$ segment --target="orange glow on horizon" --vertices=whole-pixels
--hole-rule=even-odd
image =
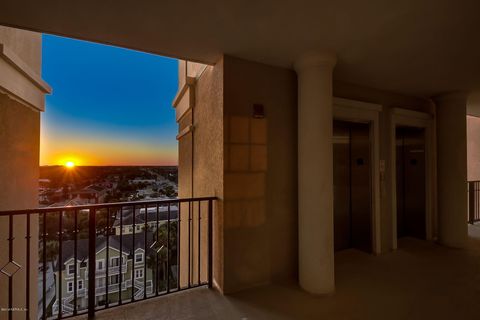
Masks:
[[[43,136],[41,140],[40,165],[57,165],[66,166],[67,162],[71,162],[76,166],[176,166],[178,163],[178,153],[176,145],[170,146],[162,146],[149,144],[136,141],[113,141],[109,139],[94,140],[89,137],[79,137],[61,138],[57,137],[53,138]]]

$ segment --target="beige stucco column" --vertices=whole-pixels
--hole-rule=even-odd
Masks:
[[[437,157],[438,179],[438,208],[439,230],[439,241],[447,246],[456,247],[462,247],[466,244],[468,230],[467,227],[467,213],[468,209],[467,194],[467,138],[466,121],[467,95],[462,93],[456,93],[436,97],[435,100],[437,107],[436,113],[437,117]]]
[[[332,137],[332,72],[336,62],[335,55],[328,53],[310,53],[301,57],[296,61],[294,66],[298,76],[298,193],[299,235],[299,278],[301,287],[312,294],[326,294],[334,292],[334,257],[333,234],[333,160]]]

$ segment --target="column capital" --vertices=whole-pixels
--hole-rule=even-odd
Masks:
[[[456,91],[452,92],[444,93],[433,97],[433,100],[437,105],[454,103],[457,104],[466,104],[469,96],[469,92],[463,91]]]
[[[325,51],[321,52],[317,51],[311,51],[305,53],[298,57],[294,64],[294,68],[297,73],[302,71],[307,68],[324,67],[328,67],[333,69],[336,64],[337,60],[336,56],[333,52]]]

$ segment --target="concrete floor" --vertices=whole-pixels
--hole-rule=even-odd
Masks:
[[[178,320],[197,319],[379,319],[423,319],[480,319],[480,226],[470,226],[469,248],[460,250],[445,248],[432,243],[414,239],[402,239],[396,252],[375,257],[355,250],[342,251],[336,255],[336,295],[320,297],[304,293],[294,284],[279,284],[256,288],[229,296],[223,296],[213,291],[203,288],[146,301],[98,313],[97,319],[174,319]]]

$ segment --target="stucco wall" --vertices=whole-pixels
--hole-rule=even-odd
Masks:
[[[41,52],[42,41],[41,34],[39,33],[12,28],[0,26],[0,43],[4,44],[13,51],[32,69],[39,74],[41,73],[41,63],[42,59]]]
[[[467,116],[467,146],[468,176],[468,181],[480,181],[480,117]]]
[[[197,64],[186,63],[182,60],[179,64],[179,91],[186,82],[185,76],[196,78],[195,84],[192,88],[195,98],[184,97],[190,101],[194,101],[192,107],[178,120],[179,132],[193,125],[193,129],[179,137],[179,198],[216,196],[219,200],[214,203],[214,242],[214,277],[217,287],[223,289],[223,204],[223,106],[223,61],[219,61],[215,66],[208,66],[204,69]],[[181,208],[181,257],[182,261],[188,261],[188,225],[189,209],[192,213],[192,232],[193,244],[192,265],[197,266],[198,253],[198,204],[194,203],[190,209],[186,203]],[[207,263],[208,249],[207,245],[208,235],[207,231],[208,223],[206,216],[208,212],[207,202],[200,207],[201,223],[201,272],[200,276],[202,281],[207,281]],[[181,272],[182,286],[188,285],[188,268],[182,263]],[[195,284],[198,279],[198,270],[191,273],[191,279]],[[181,111],[177,110],[177,115]]]
[[[40,115],[38,111],[33,110],[11,99],[5,95],[0,94],[0,210],[33,208],[38,206],[37,186],[38,182],[39,149]],[[38,220],[32,217],[31,259],[32,263],[30,270],[26,269],[26,257],[25,253],[26,243],[26,217],[14,217],[13,225],[14,229],[14,260],[24,267],[13,277],[14,298],[13,305],[19,307],[25,307],[26,271],[27,271],[36,270],[37,258]],[[0,218],[0,265],[3,266],[8,260],[8,244],[5,240],[8,236],[8,218]],[[7,292],[8,284],[5,276],[0,276],[0,307],[8,306],[7,300]],[[31,288],[31,300],[36,301],[36,273],[32,271],[30,280]],[[15,318],[24,318],[21,312],[14,312]],[[6,312],[0,312],[0,319],[6,319]],[[31,312],[36,312],[36,303],[31,305]]]
[[[439,233],[439,241],[443,244],[453,247],[462,247],[466,244],[468,230],[466,221],[468,221],[467,180],[467,142],[466,99],[460,95],[446,95],[437,98],[437,138],[438,144],[437,148],[438,170],[438,213],[439,221],[438,225]]]
[[[297,165],[296,76],[293,71],[264,65],[230,57],[225,57],[224,103],[225,135],[225,191],[224,232],[225,292],[231,292],[281,279],[295,278],[297,270]],[[265,119],[253,119],[253,104],[263,104],[265,112]]]
[[[297,158],[297,81],[294,71],[225,56],[223,61],[208,67],[197,81],[195,88],[194,127],[193,134],[180,138],[180,196],[192,196],[190,171],[193,163],[193,196],[218,196],[220,200],[216,209],[215,280],[225,294],[262,284],[296,278],[298,261]],[[350,99],[380,104],[384,107],[380,115],[380,159],[386,160],[386,172],[381,201],[381,241],[382,253],[392,250],[392,229],[391,204],[392,200],[390,168],[390,113],[392,108],[398,107],[432,113],[430,101],[343,83],[334,82],[334,96]],[[265,115],[264,119],[254,119],[253,114],[253,104],[264,105]],[[193,121],[188,113],[180,122],[180,131]],[[194,140],[192,154],[192,136]]]
[[[6,95],[0,93],[0,210],[33,208],[38,206],[38,182],[40,119],[39,111],[26,106]],[[37,307],[37,257],[38,221],[36,216],[32,216],[31,227],[31,263],[30,270],[26,270],[26,239],[26,217],[16,217],[13,222],[14,230],[13,259],[23,267],[13,276],[13,307],[25,308],[26,271],[30,273],[30,309],[31,317],[35,318]],[[0,26],[0,42],[6,45],[32,69],[40,74],[41,68],[41,35],[36,33],[13,29]],[[8,260],[8,244],[6,240],[8,233],[8,218],[0,218],[0,265],[3,266]],[[3,275],[0,278],[0,306],[4,307],[8,306],[8,283]],[[13,312],[14,319],[25,319],[25,312]],[[9,313],[1,311],[0,319],[6,319]]]
[[[213,222],[214,270],[214,278],[217,286],[223,288],[223,198],[224,194],[223,151],[223,61],[221,60],[214,66],[208,66],[203,72],[197,82],[195,89],[195,106],[193,110],[194,116],[193,120],[194,128],[192,135],[194,140],[193,157],[193,196],[198,197],[216,196],[219,200],[215,202]],[[208,204],[204,203],[200,211],[202,222],[202,257],[207,257],[207,221],[206,217]],[[206,259],[202,265],[202,281],[207,279]],[[195,212],[198,212],[198,207],[194,206]],[[194,224],[194,230],[198,230]],[[194,258],[194,263],[198,262]]]

